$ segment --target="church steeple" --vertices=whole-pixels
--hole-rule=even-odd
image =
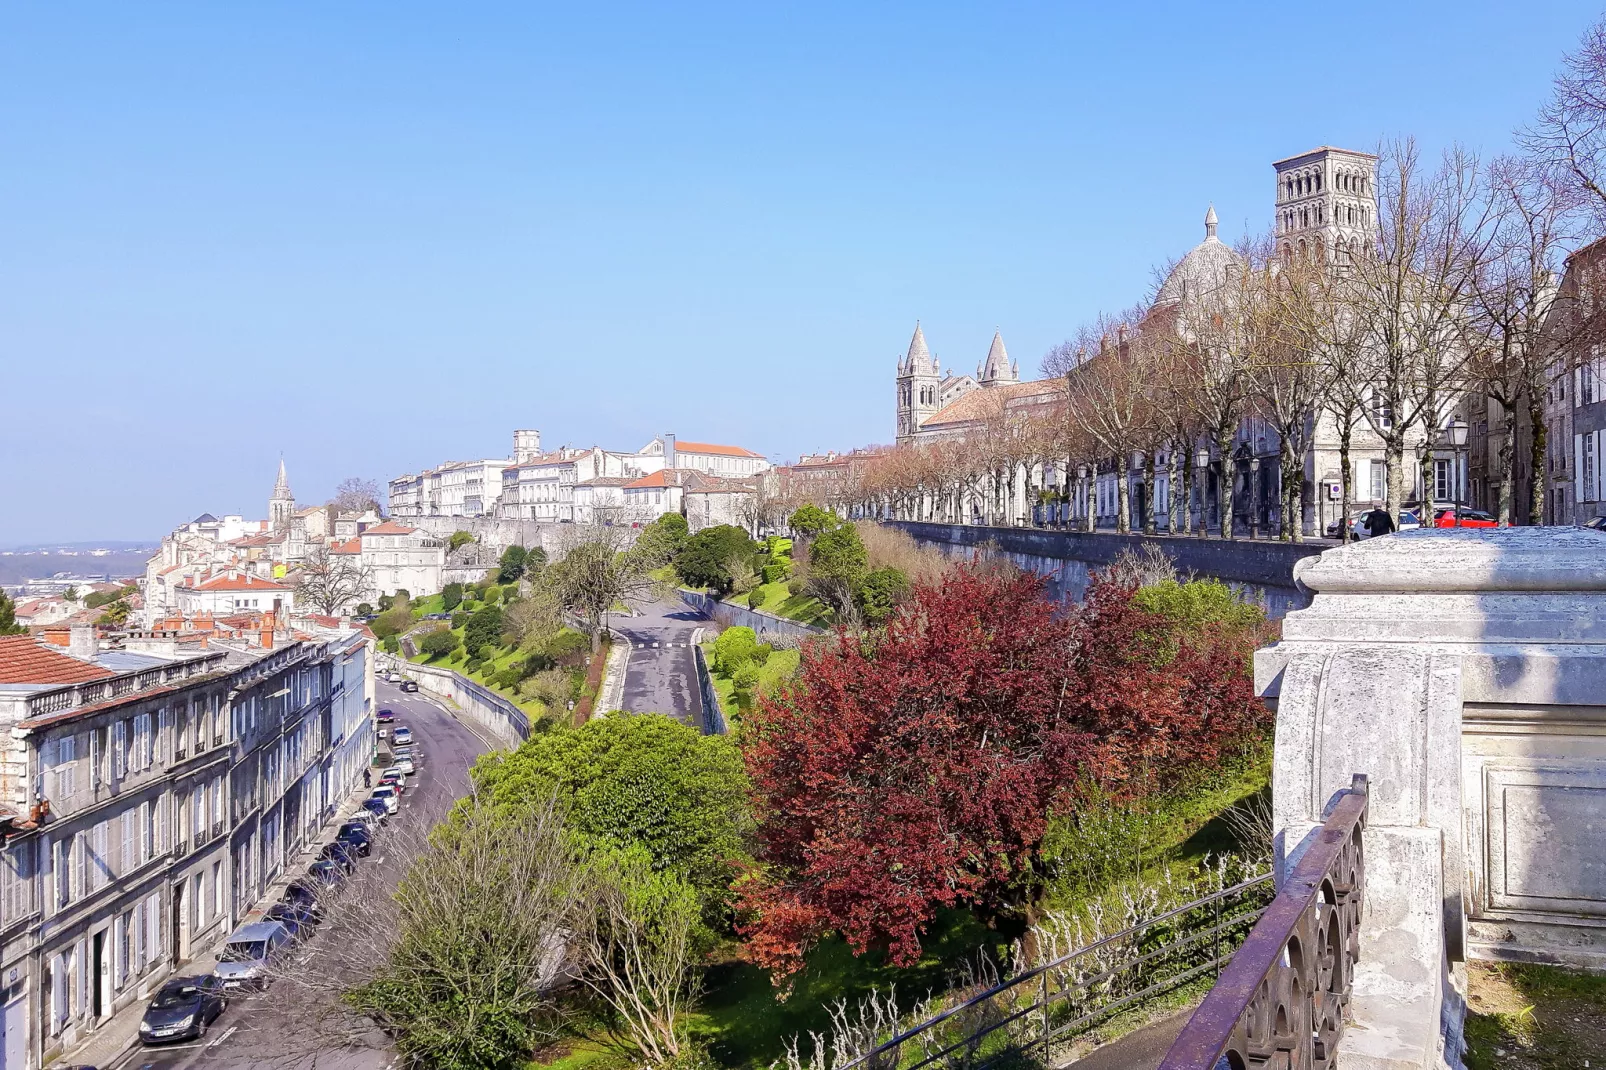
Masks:
[[[902,370],[904,374],[932,374],[935,369],[919,320],[917,324],[908,349]]]
[[[982,385],[991,385],[995,383],[1014,382],[1019,378],[1015,367],[1011,365],[1000,332],[996,330],[979,378]]]
[[[291,523],[295,509],[295,501],[289,485],[284,461],[281,456],[276,482],[269,503],[269,530],[287,530]]]
[[[897,441],[905,441],[917,432],[924,421],[941,407],[939,398],[941,378],[939,367],[929,350],[918,320],[905,357],[899,361],[896,387],[898,408]]]

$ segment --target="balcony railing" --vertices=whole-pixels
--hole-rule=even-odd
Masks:
[[[1350,788],[1342,794],[1285,883],[1168,1052],[1159,1070],[1212,1070],[1219,1065],[1248,1070],[1270,1067],[1307,1067],[1320,1070],[1334,1068],[1359,953],[1359,932],[1364,884],[1362,837],[1368,806],[1368,778],[1357,773]]]

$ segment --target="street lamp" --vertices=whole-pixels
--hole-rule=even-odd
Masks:
[[[1198,473],[1195,481],[1198,487],[1199,505],[1198,536],[1203,539],[1208,536],[1207,493],[1207,478],[1210,455],[1209,448],[1200,446],[1197,450],[1195,460]]]
[[[1258,514],[1260,498],[1258,474],[1260,463],[1258,456],[1251,456],[1248,464],[1250,476],[1251,506],[1249,520],[1251,540],[1258,539]]]
[[[1444,436],[1452,448],[1453,462],[1452,481],[1454,485],[1455,528],[1461,527],[1462,485],[1462,476],[1463,470],[1461,462],[1462,451],[1466,448],[1469,427],[1465,421],[1458,418],[1451,421],[1444,429]]]

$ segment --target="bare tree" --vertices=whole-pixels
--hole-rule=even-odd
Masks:
[[[1499,521],[1512,523],[1521,505],[1514,500],[1518,414],[1528,415],[1531,428],[1528,462],[1533,491],[1524,511],[1527,524],[1542,523],[1547,442],[1543,403],[1553,377],[1566,368],[1567,358],[1581,342],[1599,335],[1598,315],[1576,287],[1560,287],[1563,248],[1577,238],[1579,188],[1551,167],[1529,158],[1500,157],[1486,169],[1492,206],[1487,252],[1472,284],[1473,325],[1468,337],[1470,380],[1501,409]]]
[[[1083,328],[1074,340],[1060,345],[1045,358],[1044,370],[1066,368],[1068,417],[1085,428],[1105,457],[1113,462],[1117,481],[1117,531],[1130,532],[1130,458],[1144,443],[1152,415],[1148,388],[1157,365],[1154,343],[1137,328],[1141,313],[1135,310],[1121,317],[1100,316],[1094,323]]]
[[[1562,194],[1576,204],[1590,220],[1589,233],[1599,234],[1606,230],[1606,18],[1586,29],[1577,49],[1564,57],[1562,72],[1555,78],[1551,100],[1542,108],[1535,124],[1521,134],[1521,141]]]
[[[381,501],[381,489],[377,481],[358,477],[349,477],[338,483],[334,497],[328,503],[329,508],[337,512],[360,513],[370,509],[382,515],[384,511]]]
[[[333,553],[328,545],[320,542],[310,548],[298,568],[295,589],[298,602],[312,606],[327,615],[339,614],[358,601],[373,588],[371,569],[361,563],[360,555]]]
[[[633,529],[623,525],[604,524],[572,525],[565,535],[562,557],[547,569],[549,581],[564,607],[581,618],[590,636],[593,654],[598,651],[608,614],[621,603],[633,608],[661,596],[664,587],[649,575],[654,563],[642,554],[633,552]]]

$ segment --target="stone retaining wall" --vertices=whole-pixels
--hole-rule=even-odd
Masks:
[[[1154,545],[1175,559],[1179,571],[1220,580],[1263,601],[1269,616],[1276,618],[1310,604],[1310,593],[1295,584],[1294,564],[1332,547],[1330,543],[1290,543],[1176,536],[1121,535],[1109,532],[1084,532],[895,521],[886,525],[901,529],[920,542],[933,545],[952,556],[1004,557],[1020,568],[1046,576],[1052,597],[1079,601],[1085,593],[1091,570],[1110,564],[1126,549],[1140,550],[1145,545]]]
[[[397,671],[416,679],[421,689],[438,698],[448,699],[463,713],[509,749],[515,748],[529,736],[528,714],[507,699],[449,669],[416,664],[385,654],[378,654],[377,665],[380,671]]]
[[[684,602],[703,616],[712,620],[724,627],[746,626],[751,628],[761,637],[768,635],[784,635],[802,638],[822,634],[825,629],[795,621],[749,607],[731,605],[700,592],[681,589],[679,593]]]

